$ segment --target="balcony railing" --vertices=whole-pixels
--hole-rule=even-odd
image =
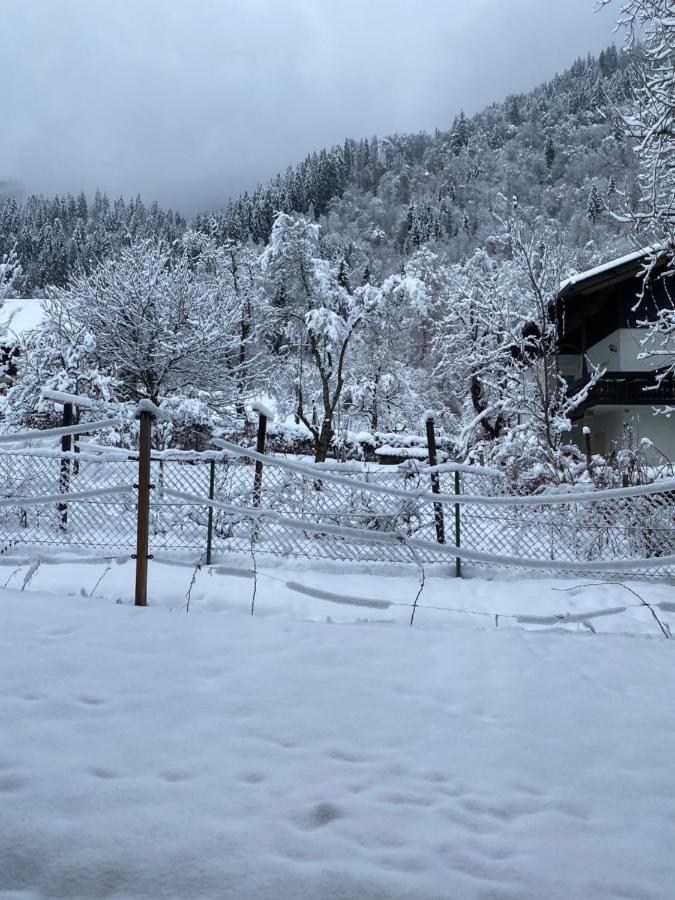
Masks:
[[[581,409],[598,404],[626,405],[631,404],[668,404],[675,405],[675,378],[671,377],[665,379],[656,387],[654,373],[636,372],[606,373],[590,390],[588,396],[581,405]],[[568,390],[571,395],[576,394],[588,384],[589,378],[568,380]]]

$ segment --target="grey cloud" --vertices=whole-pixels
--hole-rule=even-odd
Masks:
[[[256,186],[312,150],[352,137],[446,127],[461,106],[470,113],[510,92],[526,90],[570,64],[576,56],[597,51],[612,40],[612,9],[593,14],[593,0],[473,0],[247,0],[1,0],[0,83],[2,87],[2,123],[0,127],[0,178],[16,178],[29,189],[49,193],[101,187],[112,196],[137,194],[189,213],[201,207],[218,207],[230,194]]]

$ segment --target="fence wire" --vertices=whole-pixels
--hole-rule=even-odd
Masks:
[[[410,563],[415,555],[419,562],[449,564],[453,556],[432,546],[411,553],[406,537],[436,545],[437,535],[433,501],[414,494],[429,490],[429,474],[413,466],[347,467],[349,484],[322,479],[320,475],[308,475],[279,467],[270,456],[265,464],[259,496],[254,491],[254,466],[249,460],[221,455],[213,463],[205,453],[191,458],[152,459],[150,552],[164,555],[205,554],[210,543],[214,560],[252,551],[283,557],[295,556],[357,562]],[[552,562],[581,563],[652,559],[675,555],[675,490],[627,497],[601,497],[591,502],[570,502],[537,506],[495,506],[478,503],[444,506],[445,544],[499,556]],[[20,499],[117,487],[136,483],[138,462],[130,459],[27,450],[0,453],[0,491],[3,498],[17,502],[0,507],[0,554],[18,546],[134,553],[136,543],[136,497],[134,492],[40,505],[22,504]],[[484,474],[462,473],[461,493],[489,497],[504,493],[504,481]],[[316,531],[321,525],[399,535],[403,540],[383,543]],[[222,502],[235,509],[209,511],[207,505],[170,496],[175,491]],[[638,563],[628,574],[674,576],[673,565],[641,570]],[[440,472],[440,490],[447,495],[455,492],[455,474]],[[278,512],[274,521],[250,516],[254,508]],[[371,491],[374,484],[403,491],[403,497]],[[308,523],[307,531],[283,524],[283,517]]]

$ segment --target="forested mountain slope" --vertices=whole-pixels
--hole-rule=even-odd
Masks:
[[[626,233],[605,211],[617,204],[617,190],[636,203],[634,155],[624,141],[624,127],[618,115],[630,89],[630,59],[612,45],[597,58],[578,59],[569,70],[525,95],[512,95],[470,118],[460,112],[449,130],[345,142],[344,146],[307,157],[301,165],[257,191],[232,202],[220,216],[200,215],[196,224],[223,237],[266,241],[276,211],[311,213],[322,223],[327,254],[344,256],[348,265],[375,279],[385,276],[425,243],[447,262],[456,262],[486,243],[495,230],[494,210],[500,194],[517,200],[523,214],[532,221],[537,215],[552,221],[576,254],[579,267],[592,265],[626,246]]]
[[[322,224],[321,250],[329,259],[342,261],[353,282],[379,281],[397,270],[420,247],[426,245],[446,263],[461,261],[477,247],[488,245],[495,228],[495,210],[501,195],[516,203],[528,221],[541,217],[552,222],[572,252],[577,268],[588,267],[627,248],[627,235],[606,211],[618,203],[617,191],[636,202],[635,167],[616,108],[623,104],[630,84],[628,55],[612,46],[595,58],[578,59],[567,71],[525,95],[512,95],[470,118],[460,113],[447,131],[345,141],[344,145],[314,153],[267,185],[228,203],[223,212],[198,214],[194,225],[220,240],[267,242],[277,211],[308,214]],[[139,238],[157,237],[173,242],[188,226],[182,216],[137,199],[112,201],[98,191],[92,203],[84,196],[6,198],[0,206],[0,257],[15,249],[24,270],[17,289],[28,295],[51,285],[63,285],[78,268],[87,271],[99,261]]]

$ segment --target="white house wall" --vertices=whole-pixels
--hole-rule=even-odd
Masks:
[[[641,352],[649,351],[650,347],[640,345],[646,335],[646,330],[639,328],[622,328],[614,331],[610,335],[588,348],[587,357],[590,363],[611,372],[629,371],[634,372],[650,372],[675,360],[675,356],[642,359],[638,358]]]
[[[652,444],[642,447],[647,463],[651,465],[657,465],[669,461],[675,461],[675,414],[668,416],[654,414],[652,407],[644,405],[626,406],[628,407],[607,405],[586,411],[582,420],[576,423],[572,433],[575,442],[584,450],[582,427],[587,426],[591,429],[591,447],[594,453],[609,454],[613,448],[621,449],[629,444],[633,449],[640,449],[640,441],[646,437]]]

